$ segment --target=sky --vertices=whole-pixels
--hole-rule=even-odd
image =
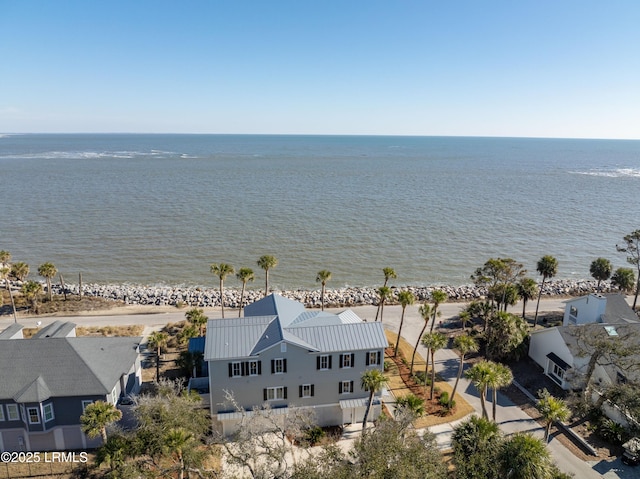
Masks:
[[[165,133],[309,134],[546,137],[640,139],[640,3],[636,0],[503,0],[400,0],[186,1],[0,0],[0,133],[118,132]]]

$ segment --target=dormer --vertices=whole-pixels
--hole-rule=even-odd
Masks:
[[[565,312],[563,319],[563,326],[587,324],[602,322],[602,316],[606,311],[607,298],[600,294],[592,294],[573,299],[566,302]]]

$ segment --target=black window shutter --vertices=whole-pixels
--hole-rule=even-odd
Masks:
[[[317,356],[317,362],[316,360],[317,366],[317,370],[321,369],[320,368],[320,364],[321,360],[320,356]]]
[[[282,360],[283,362],[283,372],[286,373],[287,371],[287,360],[286,358]]]
[[[370,354],[368,351],[366,354],[366,366],[369,366],[370,364]]]
[[[377,353],[376,360],[376,364],[379,365],[381,364],[381,353],[379,350]]]
[[[351,363],[350,367],[355,367],[355,354],[353,353],[351,353]]]
[[[244,376],[248,375],[248,370],[247,372],[248,367],[248,363],[246,362],[242,362],[241,365],[241,375]]]
[[[352,392],[353,394],[354,390],[354,381],[350,381],[350,392]]]
[[[284,399],[287,399],[287,392],[288,388],[286,387],[284,387]]]
[[[264,387],[263,392],[264,401],[267,401],[268,399],[267,393],[267,389],[265,388]]]
[[[231,363],[228,364],[229,372],[229,377],[232,377],[233,373],[233,364]]]
[[[332,367],[332,357],[333,356],[329,355],[328,360],[328,368],[331,369]]]
[[[273,358],[271,361],[271,374],[274,374],[275,372],[275,361]]]
[[[341,382],[339,382],[339,394],[342,394],[343,392],[343,383]]]
[[[262,372],[261,361],[258,361],[258,373],[260,376]]]
[[[314,386],[312,383],[311,388],[311,395],[313,398],[314,394]]]
[[[303,387],[301,384],[299,387],[299,397],[303,397]]]
[[[340,354],[339,359],[339,367],[342,368],[343,368],[343,361],[344,355],[342,354]]]

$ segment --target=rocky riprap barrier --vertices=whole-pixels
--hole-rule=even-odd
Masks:
[[[122,301],[126,304],[135,305],[162,305],[194,307],[220,307],[220,289],[212,288],[168,286],[153,286],[122,284],[90,284],[83,284],[83,295]],[[325,307],[346,307],[378,304],[378,295],[376,289],[371,287],[328,289],[325,293]],[[411,287],[391,287],[392,291],[407,290],[412,291],[419,302],[429,300],[432,291],[439,289],[447,294],[450,302],[465,302],[485,298],[488,289],[471,285],[464,285],[459,287],[445,286]],[[542,294],[546,297],[562,297],[579,296],[596,290],[597,282],[590,280],[556,280],[545,283]],[[321,290],[303,290],[283,291],[273,290],[280,295],[304,303],[307,308],[321,307]],[[228,288],[224,290],[224,307],[236,308],[240,306],[240,289]],[[244,305],[249,304],[263,297],[263,290],[245,290]],[[79,294],[78,285],[70,284],[65,287],[67,294]],[[58,285],[53,285],[54,294],[63,294],[62,288]],[[610,292],[610,285],[604,282],[601,286],[602,292]],[[394,298],[390,304],[398,303]]]

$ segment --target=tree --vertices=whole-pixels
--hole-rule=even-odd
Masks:
[[[397,341],[395,345],[394,352],[394,357],[398,356],[397,355],[400,340],[402,331],[406,307],[415,304],[415,295],[411,291],[403,290],[398,293],[398,300],[402,308],[401,320],[400,322]]]
[[[554,469],[550,454],[543,441],[528,433],[518,433],[506,439],[501,449],[498,459],[502,477],[513,479],[550,479]]]
[[[172,428],[165,433],[164,441],[165,453],[174,456],[179,465],[179,478],[183,479],[185,470],[186,470],[184,460],[184,453],[194,440],[192,435],[182,428]]]
[[[495,301],[498,311],[507,311],[508,306],[512,306],[516,304],[519,298],[519,292],[517,284],[500,283],[489,291],[489,297]]]
[[[159,331],[155,331],[149,335],[147,343],[149,348],[156,350],[156,381],[158,382],[160,379],[160,364],[161,350],[166,347],[169,339],[167,333]]]
[[[435,384],[435,352],[440,349],[443,349],[447,344],[448,339],[445,335],[439,332],[428,332],[422,338],[422,343],[427,349],[427,356],[425,370],[425,391],[427,384],[426,385],[427,372],[429,364],[429,355],[431,359],[431,374],[430,397],[431,401],[433,399],[433,395]]]
[[[321,282],[321,310],[324,311],[325,300],[324,302],[325,295],[325,291],[326,283],[331,279],[332,273],[327,270],[322,270],[317,273],[316,282]]]
[[[252,282],[255,278],[254,271],[251,268],[245,267],[240,268],[235,277],[242,282],[242,285],[240,301],[240,309],[239,307],[238,317],[240,317],[244,306],[244,296],[247,282]]]
[[[558,267],[558,263],[557,259],[549,255],[545,255],[538,261],[536,269],[543,279],[539,290],[537,303],[535,312],[533,328],[537,327],[537,320],[540,301],[546,280],[554,277],[557,273]]]
[[[593,261],[590,266],[590,273],[593,278],[597,280],[597,291],[600,291],[600,286],[602,281],[606,281],[611,277],[612,271],[612,264],[608,259],[600,257]]]
[[[387,287],[389,279],[396,279],[397,275],[394,269],[390,267],[385,267],[384,269],[383,267],[384,280],[383,287]],[[378,306],[376,313],[375,321],[377,321],[381,310],[382,303],[379,303]]]
[[[194,324],[190,324],[183,327],[181,331],[177,335],[177,339],[179,344],[184,346],[188,344],[190,339],[194,338],[199,336],[199,330]]]
[[[14,322],[17,322],[16,309],[12,291],[9,280],[9,275],[11,271],[11,267],[10,263],[11,259],[11,253],[7,251],[3,250],[0,253],[0,278],[4,279],[5,285],[10,297],[13,313],[14,318]]]
[[[199,351],[190,351],[181,351],[178,358],[175,360],[176,364],[187,378],[197,377],[204,357],[203,353]]]
[[[506,304],[506,295],[510,285],[526,274],[522,264],[517,262],[511,258],[490,258],[481,268],[477,268],[471,278],[477,286],[486,286],[489,292],[489,295],[492,299],[492,311],[493,309],[493,301],[499,304]]]
[[[634,286],[635,280],[633,269],[629,268],[622,267],[617,269],[613,275],[612,274],[611,281],[612,285],[616,286],[621,292],[628,293],[632,291]]]
[[[226,263],[222,263],[218,264],[215,263],[210,265],[210,272],[215,275],[219,277],[220,298],[222,317],[224,320],[224,299],[223,288],[224,280],[228,275],[233,274],[235,271],[232,265]]]
[[[204,313],[204,310],[199,308],[190,308],[185,314],[187,321],[197,328],[200,336],[203,336],[203,327],[207,324],[208,318]]]
[[[526,344],[525,341],[528,336],[528,326],[525,320],[518,316],[501,311],[496,313],[488,322],[489,326],[485,334],[487,356],[491,359],[498,360],[518,359],[525,353],[524,348]]]
[[[435,325],[436,318],[439,314],[438,308],[440,304],[446,302],[448,298],[448,296],[444,291],[440,290],[434,290],[431,294],[431,299],[433,303],[432,312],[433,320],[430,329],[432,333]]]
[[[477,318],[481,320],[483,324],[483,331],[486,331],[487,327],[488,321],[492,313],[492,307],[490,301],[483,301],[475,300],[470,302],[465,311],[468,312],[471,318]]]
[[[24,281],[27,277],[29,273],[29,265],[23,262],[14,263],[11,267],[11,273],[10,271],[11,276],[15,277],[19,281]]]
[[[90,438],[101,436],[103,444],[107,444],[107,436],[106,427],[120,420],[122,416],[122,412],[116,408],[113,404],[102,401],[96,401],[86,406],[84,412],[80,418],[82,431]]]
[[[52,294],[51,279],[57,274],[57,270],[54,264],[50,262],[46,262],[38,267],[38,274],[46,279],[48,295],[50,303],[52,300]]]
[[[408,411],[418,417],[424,415],[425,411],[425,404],[423,399],[411,393],[400,397],[396,398],[396,408],[400,411]]]
[[[486,407],[486,393],[491,380],[491,376],[493,373],[492,362],[484,360],[475,364],[465,372],[465,376],[472,382],[478,391],[481,399],[482,415],[483,418],[488,419],[488,415]]]
[[[455,396],[459,381],[463,372],[465,356],[470,353],[477,352],[479,348],[477,341],[472,337],[466,334],[455,337],[453,343],[453,347],[460,359],[458,371],[456,379],[452,393],[450,397],[449,404],[452,405]]]
[[[565,401],[562,400],[551,395],[546,388],[538,392],[539,399],[536,405],[537,410],[540,412],[546,424],[544,440],[548,442],[551,427],[554,422],[564,422],[571,416],[571,412]]]
[[[266,297],[268,295],[269,287],[268,288],[269,282],[269,270],[275,268],[278,263],[277,257],[270,255],[262,255],[257,262],[258,266],[265,271],[265,292],[264,296]]]
[[[525,319],[525,315],[526,307],[527,302],[535,298],[539,291],[536,281],[534,279],[526,277],[527,278],[521,278],[517,285],[518,294],[521,299],[523,303],[522,318]]]
[[[502,444],[502,437],[498,425],[490,420],[473,415],[467,420],[461,423],[454,428],[452,436],[453,460],[456,467],[456,479],[497,479],[501,478],[496,462],[499,449]]]
[[[26,300],[31,303],[31,306],[35,314],[38,314],[38,302],[40,295],[42,292],[42,286],[40,283],[33,281],[27,281],[21,286],[21,291]]]
[[[637,282],[636,282],[634,302],[632,307],[635,311],[640,289],[640,229],[638,229],[624,237],[625,246],[616,246],[618,252],[622,252],[627,254],[627,262],[630,264],[635,266],[636,271],[635,271]]]
[[[496,419],[497,399],[497,392],[498,390],[511,384],[513,380],[513,375],[511,369],[507,366],[503,364],[494,362],[490,362],[491,372],[488,378],[488,385],[492,390],[492,418],[495,423]]]
[[[384,303],[392,297],[392,292],[390,288],[386,286],[383,286],[379,288],[378,287],[377,292],[379,297],[379,301],[378,305],[380,313],[380,321],[382,322],[383,317]],[[377,316],[376,319],[377,322]]]
[[[418,346],[430,319],[431,315],[432,309],[429,304],[425,303],[419,308],[419,312],[424,322],[422,329],[419,335],[413,350],[410,368],[410,374],[413,375],[413,370],[415,359],[416,353]]]
[[[365,430],[368,417],[373,401],[375,394],[382,389],[383,386],[387,383],[388,379],[379,369],[371,369],[364,372],[361,377],[361,388],[364,390],[369,392],[369,399],[363,420],[363,431]]]

